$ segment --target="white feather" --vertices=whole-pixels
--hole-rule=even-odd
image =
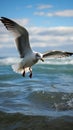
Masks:
[[[16,64],[12,65],[13,72],[14,70],[16,73],[23,74],[24,70],[25,70],[25,73],[28,73],[29,71],[29,67],[27,67],[24,69],[23,67],[20,67],[20,64]]]

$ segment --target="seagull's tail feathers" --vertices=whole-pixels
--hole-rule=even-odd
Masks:
[[[29,71],[29,67],[25,68],[24,69],[21,65],[20,67],[20,64],[14,64],[13,66],[12,64],[12,68],[14,72],[21,74],[23,74],[23,73],[25,69],[25,73],[28,73]]]
[[[19,64],[16,64],[12,65],[12,68],[14,72],[22,74],[23,73],[23,69],[22,66],[21,68]]]

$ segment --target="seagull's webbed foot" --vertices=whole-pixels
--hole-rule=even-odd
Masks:
[[[33,69],[29,68],[30,73],[29,77],[32,78],[32,70]],[[25,69],[22,74],[23,77],[25,77]]]
[[[32,73],[30,73],[29,77],[32,78]]]
[[[25,77],[25,69],[22,74],[23,77]]]
[[[32,70],[33,69],[29,68],[30,73],[29,77],[32,78]]]

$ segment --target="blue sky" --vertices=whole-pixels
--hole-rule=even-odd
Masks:
[[[48,49],[49,50],[58,50],[73,51],[73,1],[65,0],[30,0],[8,0],[0,0],[0,17],[3,16],[10,18],[14,20],[23,26],[26,27],[29,32],[30,39],[30,43],[32,47],[36,51],[44,52],[45,51]],[[8,56],[6,55],[13,56],[18,55],[14,44],[14,40],[11,34],[6,30],[1,22],[0,23],[0,56]]]

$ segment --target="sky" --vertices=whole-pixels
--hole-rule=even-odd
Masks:
[[[0,0],[0,17],[4,16],[5,17],[9,18],[15,21],[26,28],[28,30],[29,34],[30,43],[33,50],[37,51],[44,52],[48,50],[55,50],[72,51],[73,53],[73,0],[17,0]],[[19,55],[15,46],[15,43],[14,38],[11,33],[7,31],[1,22],[0,23],[0,56],[17,56]]]

